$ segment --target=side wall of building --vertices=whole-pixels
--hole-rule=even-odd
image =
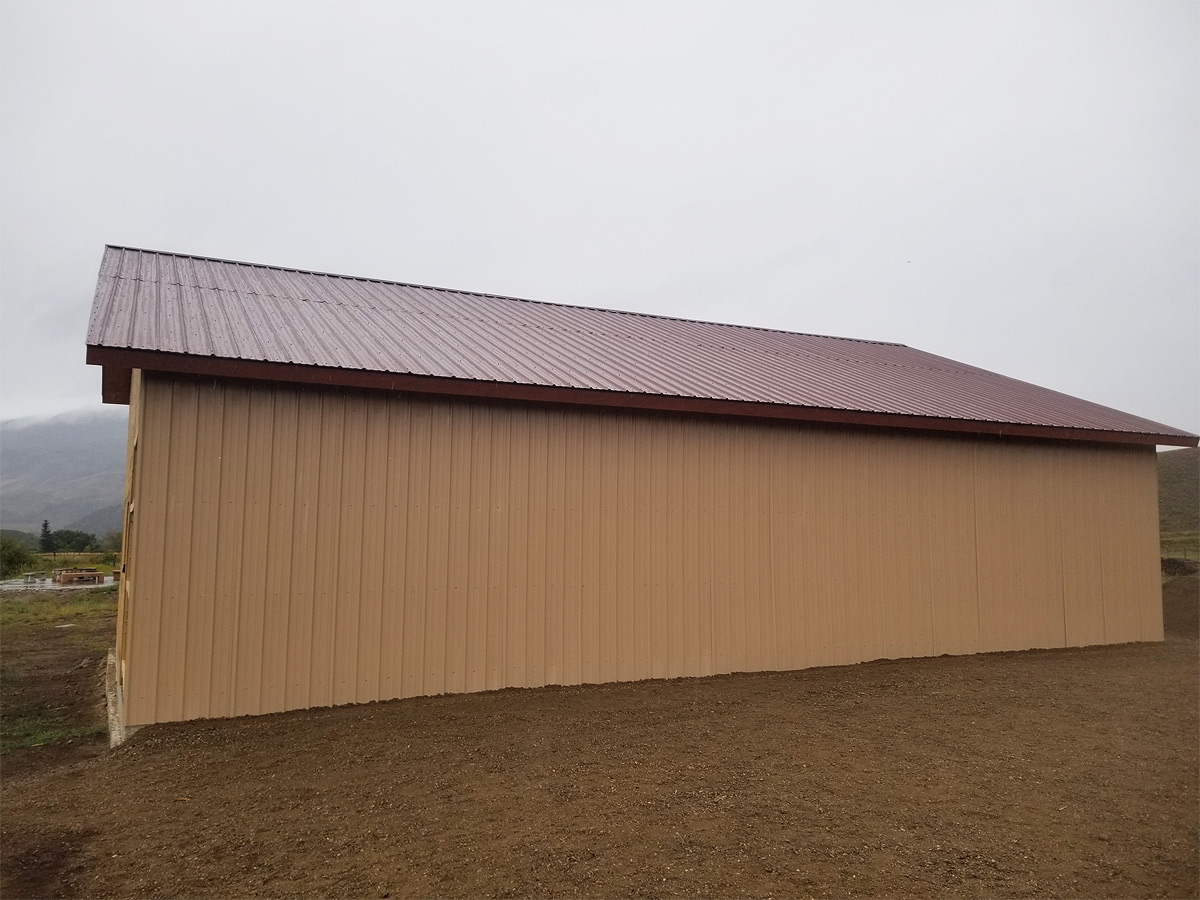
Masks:
[[[122,651],[128,724],[244,714],[435,693],[834,665],[873,659],[1162,639],[1154,448],[989,440],[419,399],[398,396],[147,377],[141,381]]]

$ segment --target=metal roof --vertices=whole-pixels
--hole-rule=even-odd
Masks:
[[[87,338],[89,348],[133,350],[211,359],[246,361],[514,385],[539,386],[816,409],[1172,437],[1194,444],[1186,432],[903,345],[796,333],[574,306],[178,254],[109,246],[104,252]]]

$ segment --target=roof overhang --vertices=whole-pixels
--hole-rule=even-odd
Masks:
[[[475,380],[257,361],[88,345],[86,362],[102,367],[102,398],[104,403],[129,404],[132,370],[197,376],[317,386],[368,389],[424,395],[693,414],[928,431],[1091,442],[1195,447],[1200,439],[1194,435],[1145,433],[912,415],[729,400]]]

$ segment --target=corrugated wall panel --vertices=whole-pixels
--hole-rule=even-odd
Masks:
[[[141,372],[136,370],[132,374],[127,435],[127,452],[123,498],[123,519],[122,564],[128,561],[133,544],[132,513],[132,501],[137,480],[136,474],[139,456],[139,439],[141,419]],[[126,640],[128,620],[128,599],[130,588],[130,580],[127,566],[118,586],[118,602],[115,650],[119,665],[123,666],[126,658]]]
[[[375,468],[367,476],[368,485],[383,485],[383,493],[372,489],[373,501],[377,506],[382,525],[368,525],[367,533],[373,545],[365,556],[364,577],[372,575],[378,579],[380,601],[377,631],[372,638],[368,630],[366,639],[376,644],[378,691],[377,696],[399,695],[402,691],[404,668],[410,648],[405,639],[406,587],[405,576],[408,547],[409,465],[398,464],[407,461],[410,452],[408,410],[389,407],[386,416],[374,416],[371,423],[379,431],[375,439],[383,444],[373,462]],[[378,559],[379,565],[371,566],[370,559]]]
[[[131,724],[510,686],[618,680],[850,663],[866,659],[1161,638],[1154,461],[1150,449],[948,438],[448,401],[147,377],[135,379],[130,494],[134,506],[121,618],[127,718]]]
[[[1102,494],[1088,489],[1089,483],[1101,477],[1100,463],[1095,454],[1063,454],[1058,461],[1060,470],[1077,469],[1085,478],[1060,478],[1063,515],[1061,519],[1061,542],[1063,557],[1064,633],[1069,644],[1097,644],[1105,642],[1105,624],[1103,602],[1095,602],[1096,597],[1103,597],[1103,574],[1101,565],[1081,564],[1077,561],[1092,562],[1097,552],[1103,500]]]
[[[161,385],[151,392],[149,379],[142,379],[142,422],[139,440],[137,483],[133,492],[132,541],[126,562],[130,575],[124,693],[126,714],[130,723],[159,720],[156,707],[161,651],[159,635],[163,604],[163,561],[166,556],[164,536],[166,514],[168,457],[170,447],[171,401],[168,384],[165,398]]]
[[[1158,469],[1155,454],[1126,451],[1121,469],[1131,471],[1140,482],[1133,485],[1131,490],[1133,505],[1128,512],[1129,518],[1130,565],[1135,577],[1134,596],[1140,599],[1140,641],[1163,641],[1164,629],[1160,570],[1158,566],[1148,567],[1142,562],[1150,557],[1157,561],[1160,555],[1158,492]]]
[[[194,583],[215,585],[224,574],[220,571],[219,538],[221,457],[223,434],[223,402],[197,403],[195,440],[194,499],[191,524],[189,579]],[[186,631],[187,654],[184,663],[183,715],[185,719],[210,715],[215,632],[214,593],[192,593],[188,596]]]

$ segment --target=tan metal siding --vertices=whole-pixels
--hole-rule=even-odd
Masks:
[[[128,564],[135,541],[133,537],[134,519],[134,498],[137,493],[140,474],[140,436],[143,407],[141,400],[142,372],[134,370],[131,375],[125,483],[123,501],[122,553],[121,557],[123,570],[118,591],[118,605],[115,650],[122,680],[126,669],[128,635],[130,614],[131,576],[132,569]]]
[[[443,692],[842,664],[879,658],[1162,638],[1152,449],[982,440],[474,403],[150,377],[135,379],[137,438],[129,488],[135,511],[127,545],[131,570],[123,595],[127,719],[131,723],[241,714]]]

